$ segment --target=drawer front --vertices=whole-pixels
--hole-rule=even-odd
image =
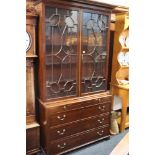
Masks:
[[[68,111],[72,110],[81,109],[82,108],[81,103],[80,101],[80,103],[68,104],[63,105],[49,108],[49,112],[51,115],[55,115],[55,114]]]
[[[112,100],[111,96],[109,97],[103,97],[98,99],[99,101],[99,103],[111,102]]]
[[[75,122],[65,125],[59,126],[61,127],[51,128],[49,130],[49,136],[51,141],[54,140],[60,139],[74,134],[82,132],[88,130],[99,127],[100,126],[102,126],[106,124],[107,124],[111,123],[109,122],[110,118],[109,114],[104,114],[106,115],[101,115],[97,117],[93,117],[89,119],[86,119]]]
[[[99,100],[97,99],[91,99],[93,100],[84,101],[81,103],[83,107],[86,107],[95,105],[99,103]]]
[[[67,112],[65,112],[54,115],[49,114],[48,117],[48,123],[47,123],[49,127],[53,126],[60,125],[71,122],[78,120],[81,118],[82,110],[80,109],[76,110],[74,110]]]
[[[71,122],[75,121],[89,117],[90,117],[102,114],[110,111],[110,103],[105,103],[107,104],[100,104],[93,106],[92,106],[85,108],[74,110],[66,112],[60,113],[55,115],[51,115],[49,112],[48,119],[48,124],[50,127],[53,126],[60,125]]]
[[[91,130],[87,132],[85,132],[79,135],[72,136],[71,138],[67,138],[56,142],[51,142],[49,146],[49,152],[46,154],[50,155],[59,154],[66,152],[68,150],[72,150],[82,145],[87,145],[85,144],[91,143],[97,140],[104,138],[105,136],[109,136],[109,126],[101,128]]]
[[[91,106],[87,108],[82,109],[82,113],[81,118],[91,117],[94,116],[99,115],[105,113],[109,113],[110,111],[110,103],[105,103],[107,104],[100,104],[93,106]]]
[[[105,124],[110,124],[110,118],[109,114],[105,114],[103,115],[99,115],[101,116],[94,117],[90,119],[85,120],[87,121],[82,121],[81,125],[80,123],[81,126],[80,127],[83,128],[83,131],[89,130],[95,128],[99,127],[100,126],[107,125]],[[79,126],[77,126],[78,127],[79,129]]]
[[[102,97],[104,98],[100,98],[88,100],[79,102],[75,101],[73,102],[75,103],[67,104],[61,105],[59,106],[51,107],[48,109],[50,114],[52,115],[56,115],[54,114],[59,113],[73,110],[80,109],[86,107],[95,105],[101,103],[111,102],[111,98],[109,97]]]

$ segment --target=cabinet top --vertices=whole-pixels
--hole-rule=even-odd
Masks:
[[[26,18],[36,18],[38,15],[36,10],[35,9],[34,5],[30,3],[29,2],[26,6]]]
[[[101,7],[103,7],[107,9],[111,10],[117,7],[116,5],[109,4],[102,2],[101,2],[94,0],[69,0],[71,1],[65,0],[36,0],[35,5],[41,2],[46,3],[54,2],[58,3],[56,2],[60,3],[58,2],[62,3],[66,2],[64,3],[71,3],[69,4],[74,3],[74,4],[79,3],[85,5],[86,4],[87,5],[91,5]]]

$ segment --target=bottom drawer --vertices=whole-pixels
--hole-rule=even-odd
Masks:
[[[27,125],[26,132],[26,153],[30,155],[31,154],[33,154],[39,151],[40,146],[40,142],[38,141],[40,141],[39,134],[39,125],[36,123],[31,124]]]
[[[71,137],[69,138],[64,139],[56,142],[51,142],[49,146],[49,148],[47,154],[48,155],[52,155],[61,154],[70,150],[72,150],[85,145],[96,141],[100,139],[102,139],[108,136],[109,136],[109,126],[103,126],[105,127],[101,127],[96,129],[90,130],[87,132],[83,132],[83,133],[79,135],[80,134]]]

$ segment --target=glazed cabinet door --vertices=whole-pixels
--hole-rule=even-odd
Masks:
[[[84,93],[100,91],[104,91],[106,90],[107,78],[107,71],[108,65],[107,67],[108,61],[108,42],[107,42],[109,35],[109,14],[108,14],[101,12],[97,12],[90,10],[85,10],[83,11],[82,20],[82,44],[81,51],[82,59],[82,63],[81,70],[82,68],[81,88],[81,92]]]
[[[79,24],[79,12],[77,9],[71,8],[56,7],[50,6],[45,6],[45,50],[45,65],[46,69],[45,73],[46,77],[45,76],[46,82],[45,81],[46,89],[46,100],[51,99],[68,96],[76,96],[77,92],[77,82],[78,52],[78,46]]]
[[[84,7],[72,6],[67,3],[66,5],[62,5],[53,3],[44,4],[40,3],[41,9],[40,29],[39,36],[40,36],[39,43],[39,51],[40,55],[39,59],[41,66],[40,72],[41,90],[40,88],[41,99],[44,101],[49,101],[66,97],[74,97],[89,93],[93,93],[107,90],[108,62],[108,45],[109,35],[110,13],[105,11],[94,10],[87,9]]]

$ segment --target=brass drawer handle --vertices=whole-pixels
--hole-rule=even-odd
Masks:
[[[46,125],[47,123],[47,121],[45,121],[44,120],[43,125]]]
[[[67,106],[65,105],[63,107],[65,111],[67,108]]]
[[[96,133],[99,135],[102,136],[104,133],[103,129],[102,131]]]
[[[105,106],[99,106],[98,109],[102,111],[106,110],[105,109]]]
[[[65,148],[66,147],[66,143],[64,141],[63,145],[58,144],[57,147],[61,149]]]
[[[66,130],[67,129],[63,129],[61,133],[61,131],[57,131],[58,134],[60,135],[64,135],[64,134]]]
[[[57,116],[58,119],[60,120],[64,120],[66,117],[65,113],[61,118],[61,116]]]
[[[99,120],[101,119],[97,120],[101,125],[103,123],[104,119],[103,117],[103,119]]]

